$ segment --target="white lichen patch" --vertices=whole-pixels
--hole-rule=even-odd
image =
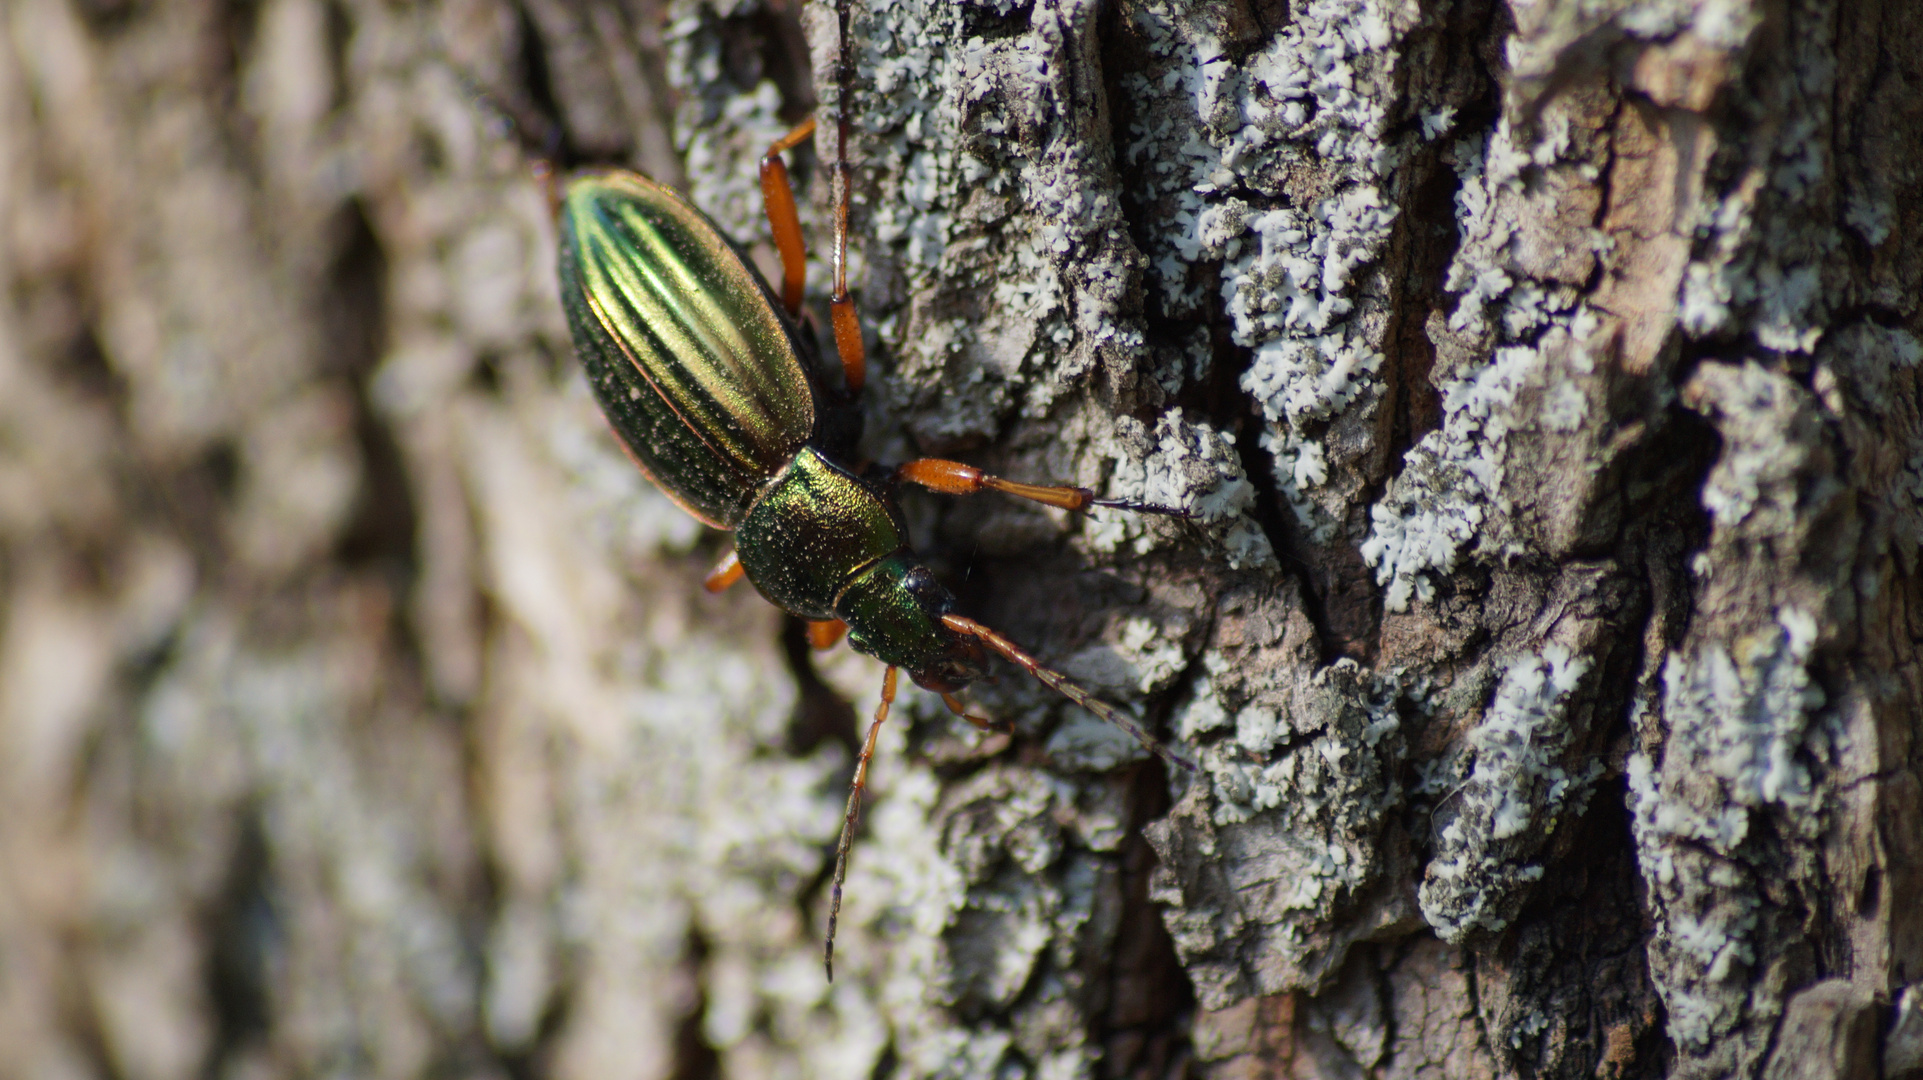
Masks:
[[[1092,690],[1132,699],[1169,687],[1187,666],[1188,657],[1180,642],[1180,627],[1163,626],[1145,617],[1137,616],[1123,621],[1112,641],[1093,645],[1063,660],[1060,666],[1063,672]]]
[[[1633,826],[1643,867],[1669,897],[1668,917],[1659,924],[1657,946],[1701,971],[1693,986],[1671,986],[1664,999],[1671,1009],[1670,1032],[1685,1045],[1699,1050],[1741,1018],[1746,965],[1757,960],[1752,943],[1759,905],[1746,846],[1755,812],[1772,806],[1796,813],[1808,811],[1812,781],[1803,759],[1810,720],[1825,698],[1808,674],[1817,623],[1807,612],[1779,610],[1777,624],[1729,649],[1713,644],[1694,656],[1671,655],[1664,669],[1664,715],[1671,727],[1671,740],[1663,754],[1698,763],[1686,783],[1665,775],[1645,753],[1632,754],[1628,767]]]
[[[675,145],[684,160],[688,197],[734,241],[743,245],[772,240],[757,171],[760,156],[793,126],[780,118],[781,94],[773,82],[765,79],[744,93],[731,82],[724,70],[726,46],[719,21],[728,14],[717,5],[691,0],[676,3],[663,42],[669,54],[668,79],[680,96],[674,124]],[[811,251],[810,279],[820,287],[820,251]],[[810,205],[804,194],[796,200],[806,228],[813,224]]]
[[[1094,456],[1113,458],[1113,471],[1108,490],[1118,496],[1182,510],[1190,519],[1208,530],[1232,569],[1257,569],[1277,566],[1271,541],[1249,515],[1255,500],[1255,488],[1244,475],[1229,433],[1204,424],[1192,423],[1173,412],[1161,416],[1151,432],[1129,417],[1117,417],[1111,430],[1096,434],[1089,445]],[[1138,553],[1147,553],[1157,540],[1155,528],[1139,514],[1094,514],[1083,531],[1083,542],[1091,552],[1111,552],[1130,542]],[[1127,446],[1147,445],[1147,453],[1131,453]]]
[[[1031,1063],[1094,1059],[1079,1012],[1071,1003],[1078,948],[1108,870],[1103,860],[1123,834],[1112,825],[1121,808],[1111,800],[1078,798],[1074,787],[1036,771],[991,769],[945,792],[927,768],[904,764],[890,798],[876,806],[871,836],[858,846],[843,918],[874,935],[844,961],[859,984],[878,987],[880,1013],[893,1037],[893,1047],[907,1075],[951,1077],[1028,1076]],[[984,1008],[995,1014],[967,1025],[956,1021],[957,1008],[979,1016]]]
[[[1674,745],[1689,752],[1697,751],[1714,775],[1723,780],[1731,803],[1752,808],[1774,802],[1794,809],[1806,804],[1811,789],[1808,771],[1796,758],[1810,713],[1824,703],[1823,691],[1810,678],[1807,666],[1816,631],[1816,620],[1807,612],[1785,608],[1777,613],[1779,625],[1754,638],[1734,642],[1734,654],[1714,646],[1692,662],[1674,656],[1665,667],[1665,713],[1672,718],[1682,714],[1698,721]],[[1733,847],[1743,839],[1740,833],[1715,837]]]
[[[1142,334],[1130,322],[1111,317],[1127,281],[1124,266],[1103,252],[1120,226],[1120,207],[1104,170],[1072,134],[1085,119],[1069,108],[1068,64],[1093,10],[1083,3],[1036,4],[1020,33],[973,37],[967,29],[973,18],[1010,18],[1012,9],[913,1],[857,12],[857,63],[863,83],[851,111],[861,131],[862,174],[881,189],[866,208],[870,241],[888,250],[912,297],[925,297],[936,306],[916,312],[909,337],[895,340],[907,373],[944,370],[949,357],[922,344],[942,336],[967,343],[971,354],[995,358],[1001,377],[1011,378],[1027,365],[1044,365],[1066,379],[1085,370],[1095,346],[1139,350]],[[1060,378],[1035,380],[1023,410],[1037,416],[1053,401]],[[960,293],[982,301],[980,316],[936,314],[942,296]],[[984,281],[978,271],[991,258],[995,275]],[[983,385],[997,411],[1007,406]]]
[[[1371,508],[1372,533],[1360,549],[1364,561],[1375,570],[1376,582],[1387,587],[1384,602],[1388,611],[1405,611],[1413,598],[1427,602],[1434,594],[1429,572],[1453,572],[1461,552],[1477,539],[1485,522],[1505,516],[1511,507],[1503,490],[1514,404],[1521,389],[1544,371],[1544,348],[1518,346],[1499,349],[1488,366],[1450,385],[1443,398],[1443,427],[1424,436],[1406,455],[1403,468],[1382,500]],[[1558,344],[1566,335],[1554,330]]]
[[[1271,424],[1271,446],[1296,448],[1310,437],[1306,427],[1329,419],[1375,387],[1381,362],[1379,318],[1357,305],[1362,281],[1387,242],[1396,211],[1383,192],[1406,149],[1386,139],[1385,120],[1394,97],[1392,45],[1414,20],[1413,6],[1364,0],[1319,0],[1291,12],[1291,19],[1264,47],[1237,63],[1215,27],[1201,15],[1161,2],[1131,8],[1132,29],[1144,42],[1151,61],[1120,80],[1137,113],[1123,157],[1135,166],[1148,217],[1135,231],[1145,242],[1150,284],[1171,314],[1199,312],[1217,298],[1232,322],[1232,340],[1255,356],[1241,383]],[[1296,490],[1325,483],[1328,471],[1289,466]],[[1219,296],[1204,296],[1208,268],[1220,268]]]
[[[1827,133],[1832,125],[1835,64],[1824,35],[1799,35],[1794,77],[1771,80],[1742,105],[1756,119],[1772,118],[1765,156],[1753,158],[1722,191],[1710,193],[1696,209],[1694,226],[1696,254],[1687,268],[1682,303],[1682,326],[1694,335],[1709,336],[1742,333],[1769,351],[1808,353],[1819,343],[1833,306],[1832,264],[1841,256],[1845,241],[1829,201],[1834,197]],[[1845,222],[1875,245],[1885,230],[1875,202],[1852,201],[1845,211]],[[1747,3],[1717,5],[1742,14],[1728,28],[1743,36],[1753,30],[1757,18]]]
[[[1540,655],[1520,657],[1508,662],[1491,703],[1466,741],[1473,763],[1452,798],[1441,804],[1451,816],[1436,836],[1436,853],[1428,866],[1418,894],[1424,918],[1447,940],[1458,940],[1474,930],[1497,931],[1507,925],[1526,896],[1526,886],[1542,876],[1542,865],[1529,863],[1565,816],[1580,812],[1602,770],[1599,762],[1573,764],[1566,760],[1574,735],[1568,716],[1570,700],[1591,665],[1562,645],[1549,645]]]
[[[1346,659],[1305,678],[1284,696],[1230,707],[1217,688],[1234,675],[1211,653],[1195,698],[1178,711],[1176,726],[1185,739],[1201,740],[1202,782],[1191,786],[1169,819],[1150,827],[1149,835],[1164,863],[1154,879],[1155,898],[1171,906],[1165,920],[1205,1004],[1311,984],[1328,965],[1339,962],[1351,928],[1335,929],[1336,915],[1375,885],[1385,866],[1376,835],[1402,796],[1392,776],[1401,751],[1392,689],[1375,685],[1359,667]]]
[[[1852,497],[1834,480],[1825,426],[1813,395],[1793,380],[1757,365],[1705,364],[1685,392],[1685,401],[1715,421],[1724,449],[1702,492],[1714,528],[1692,574],[1702,616],[1663,667],[1660,718],[1669,736],[1658,752],[1638,751],[1627,764],[1636,851],[1658,916],[1649,961],[1669,1013],[1669,1033],[1689,1054],[1711,1054],[1755,1041],[1746,1024],[1778,1006],[1757,996],[1783,951],[1758,948],[1766,921],[1779,917],[1765,873],[1780,878],[1812,874],[1825,810],[1817,774],[1833,765],[1825,695],[1814,675],[1840,588],[1826,577],[1834,555],[1855,543],[1848,517],[1834,516]],[[1797,574],[1771,576],[1760,567],[1794,559]],[[1726,612],[1760,611],[1764,619],[1732,619]]]
[[[1518,202],[1528,197],[1523,172],[1553,165],[1582,174],[1591,167],[1586,161],[1562,162],[1568,148],[1567,117],[1553,108],[1545,117],[1541,139],[1519,147],[1506,120],[1479,142],[1464,140],[1455,153],[1459,181],[1455,206],[1463,238],[1444,285],[1457,299],[1448,323],[1451,333],[1489,346],[1467,351],[1487,359],[1442,366],[1432,376],[1442,394],[1442,423],[1407,453],[1387,492],[1371,509],[1371,534],[1360,550],[1385,590],[1385,608],[1396,613],[1433,597],[1432,575],[1453,573],[1465,552],[1484,558],[1502,558],[1524,542],[1512,527],[1514,505],[1507,491],[1511,434],[1531,425],[1557,432],[1574,432],[1588,420],[1587,385],[1603,348],[1601,316],[1578,302],[1573,288],[1527,277],[1519,263]]]
[[[1317,512],[1317,505],[1311,496],[1314,490],[1327,481],[1329,473],[1326,451],[1320,441],[1299,436],[1287,430],[1272,429],[1263,432],[1260,438],[1262,448],[1270,454],[1273,474],[1278,489],[1310,543],[1326,544],[1336,539],[1338,533],[1335,520]]]

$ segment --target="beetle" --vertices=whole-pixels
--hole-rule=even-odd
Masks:
[[[681,194],[636,172],[605,168],[577,172],[560,181],[543,172],[560,223],[558,282],[576,353],[617,440],[642,472],[678,505],[708,525],[734,533],[735,549],[708,575],[707,588],[719,592],[745,577],[772,604],[809,622],[811,643],[825,649],[845,633],[851,647],[886,664],[880,701],[859,751],[837,851],[823,965],[832,981],[834,939],[849,854],[876,740],[896,696],[898,670],[941,697],[951,711],[982,728],[995,725],[964,710],[955,692],[985,676],[988,655],[998,655],[1140,741],[1150,751],[1181,768],[1195,769],[1124,716],[998,633],[958,612],[954,597],[912,551],[894,492],[902,482],[953,495],[994,490],[1077,512],[1098,506],[1187,517],[1183,510],[1099,497],[1086,488],[1015,483],[958,462],[922,458],[891,470],[854,465],[860,415],[853,401],[865,382],[866,360],[847,273],[851,173],[845,156],[850,123],[839,108],[829,201],[833,209],[831,327],[847,390],[834,393],[818,377],[815,345],[801,324],[805,250],[795,201],[782,155],[816,134],[810,117],[770,146],[760,163],[761,190],[784,274],[779,294],[712,220]],[[847,0],[837,0],[840,44],[835,76],[843,103],[851,99]]]

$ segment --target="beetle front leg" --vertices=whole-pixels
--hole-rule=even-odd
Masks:
[[[889,713],[897,692],[897,667],[889,666],[885,673],[881,699],[859,756],[850,789],[842,831],[837,846],[824,959],[828,981],[832,982],[834,943],[848,858],[851,849],[870,762],[876,748],[879,732]]]
[[[1131,500],[1097,498],[1092,490],[1080,487],[1037,485],[1006,480],[961,463],[938,459],[920,459],[900,465],[895,472],[896,478],[945,494],[963,495],[992,490],[1072,511],[1085,511],[1093,507],[1100,507],[1186,518],[1192,516],[1189,511]]]
[[[947,708],[954,714],[984,732],[1008,734],[1014,731],[1013,723],[1005,720],[997,721],[969,713],[957,697],[949,693],[941,693],[941,698]]]

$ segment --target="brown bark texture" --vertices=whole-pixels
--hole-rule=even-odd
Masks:
[[[852,0],[848,100],[835,82],[836,12],[810,0],[0,0],[0,1077],[149,1080],[299,1077],[1776,1078],[1923,1076],[1923,674],[1923,17],[1897,0]],[[810,238],[810,307],[825,326],[828,163],[844,155],[855,176],[853,271],[872,358],[863,452],[876,461],[952,455],[1006,475],[1190,508],[1191,520],[1063,513],[993,497],[903,496],[916,544],[968,609],[1162,734],[1201,766],[1188,777],[1011,669],[968,699],[1015,731],[984,736],[915,690],[886,726],[853,863],[833,985],[819,961],[840,805],[881,668],[846,649],[812,656],[800,627],[743,587],[716,598],[698,586],[728,540],[685,516],[626,462],[587,393],[556,302],[553,223],[523,146],[537,141],[571,163],[623,163],[683,188],[765,268],[774,266],[754,165],[769,142],[816,108],[852,129],[791,154]]]

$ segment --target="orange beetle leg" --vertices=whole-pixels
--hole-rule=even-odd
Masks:
[[[1014,729],[1013,724],[1007,721],[996,721],[968,713],[960,701],[953,694],[943,693],[941,696],[944,703],[951,712],[983,731],[997,733],[1012,733]]]
[[[745,575],[745,570],[740,563],[736,551],[730,550],[726,556],[709,572],[704,580],[704,588],[711,593],[722,592],[741,580]]]
[[[848,628],[844,621],[831,619],[808,622],[807,630],[808,642],[814,651],[825,651],[834,647],[845,635]]]
[[[815,120],[811,117],[771,145],[760,161],[760,181],[771,230],[783,267],[782,300],[790,315],[798,314],[801,308],[805,275],[805,248],[795,200],[786,167],[780,155],[812,136],[815,130]]]

